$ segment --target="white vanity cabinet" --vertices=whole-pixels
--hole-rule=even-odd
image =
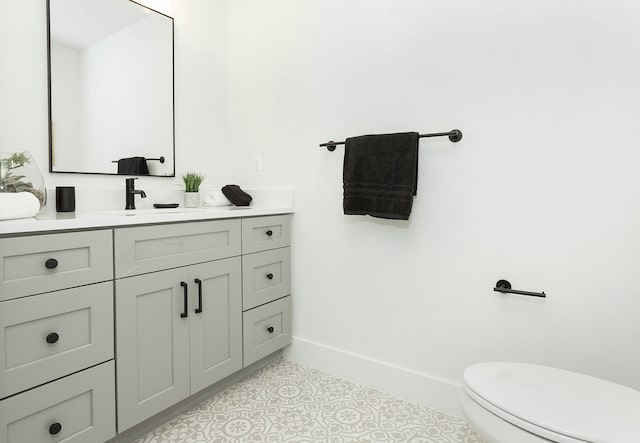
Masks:
[[[128,276],[133,268],[138,272],[153,271],[116,280],[116,329],[118,389],[118,431],[123,431],[242,368],[242,310],[240,240],[240,219],[116,229],[115,233],[116,255],[116,272]],[[121,260],[128,262],[129,266],[122,265]],[[165,266],[171,269],[157,270]]]
[[[115,379],[113,359],[113,290],[112,231],[104,230],[20,236],[6,236],[0,239],[0,341],[3,345],[0,355],[0,443],[32,443],[56,441],[81,442],[105,441],[115,435]]]
[[[174,406],[205,389],[243,369],[275,352],[291,342],[291,301],[290,215],[262,215],[233,218],[186,219],[139,224],[108,225],[50,233],[2,233],[0,239],[0,443],[80,442],[95,443],[128,438],[150,423],[172,413]],[[164,411],[149,422],[134,426]]]

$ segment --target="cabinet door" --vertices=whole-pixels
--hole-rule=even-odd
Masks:
[[[192,310],[187,311],[189,316],[182,317],[185,306],[185,289],[180,282],[188,282],[188,272],[185,267],[171,270],[116,280],[116,349],[118,408],[118,432],[123,431],[189,396],[189,320]]]
[[[193,302],[190,306],[191,374],[191,392],[194,393],[216,382],[242,368],[242,312],[241,289],[241,259],[238,257],[191,266],[189,287],[193,286]]]

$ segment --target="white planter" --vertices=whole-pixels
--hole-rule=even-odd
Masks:
[[[28,151],[21,152],[0,152],[0,220],[34,217],[46,204],[46,191],[42,175],[34,160]]]
[[[195,208],[199,207],[200,201],[200,197],[199,192],[185,192],[184,195],[184,207],[189,208]]]

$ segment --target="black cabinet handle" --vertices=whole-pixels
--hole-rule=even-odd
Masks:
[[[62,429],[62,425],[60,423],[56,422],[49,426],[49,433],[50,435],[54,435],[58,434],[61,430]]]
[[[188,286],[186,282],[182,282],[179,284],[183,287],[184,295],[184,310],[182,314],[181,312],[180,318],[184,318],[188,317]]]
[[[46,342],[50,344],[52,344],[56,343],[59,339],[59,334],[52,332],[53,333],[49,333],[46,337]]]
[[[46,259],[45,266],[46,268],[52,270],[50,269],[54,269],[58,266],[58,262],[56,259],[52,258],[51,258],[47,260]]]
[[[274,332],[274,328],[273,326],[269,326],[268,328],[267,326],[267,330],[269,333],[273,333]]]
[[[265,276],[270,280],[272,280],[274,276],[273,275],[272,273],[269,273]]]
[[[195,309],[195,313],[202,313],[202,281],[197,278],[193,281],[198,285],[198,302],[199,306]]]
[[[270,229],[266,231],[266,235],[270,237],[273,235],[273,231]]]

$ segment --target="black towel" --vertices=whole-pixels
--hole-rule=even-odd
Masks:
[[[149,175],[149,172],[145,157],[132,157],[128,158],[123,158],[118,160],[118,174],[127,175]]]
[[[380,218],[408,220],[412,208],[413,198],[417,190],[418,146],[419,134],[415,132],[359,136],[346,139],[343,173],[344,193],[343,208],[346,215],[368,215]]]
[[[233,205],[238,206],[249,206],[252,200],[252,198],[249,194],[244,191],[237,185],[226,185],[221,188],[223,194]]]

